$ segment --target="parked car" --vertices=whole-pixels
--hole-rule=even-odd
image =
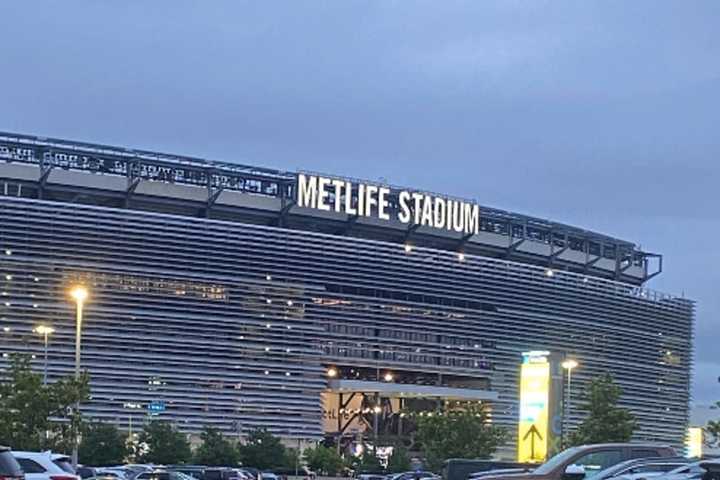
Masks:
[[[392,480],[417,480],[426,479],[430,480],[433,479],[438,478],[438,475],[429,471],[425,471],[420,470],[416,471],[412,471],[404,472],[396,474],[391,477]]]
[[[24,473],[20,465],[12,454],[10,449],[6,447],[0,446],[0,480],[25,480]]]
[[[162,470],[154,470],[147,472],[143,472],[136,476],[134,480],[195,480],[195,478],[178,471]]]
[[[24,471],[26,480],[81,480],[72,467],[70,457],[60,454],[54,454],[51,452],[34,452],[12,451],[13,455]]]
[[[485,476],[482,480],[587,480],[592,478],[603,470],[629,459],[638,458],[678,457],[673,447],[648,444],[615,443],[578,446],[570,448],[556,455],[545,463],[528,472],[491,475]]]
[[[487,460],[467,459],[460,459],[454,458],[445,461],[442,468],[442,476],[444,480],[467,480],[471,475],[474,477],[484,477],[491,474],[493,475],[503,473],[522,473],[534,468],[538,465],[515,462]]]
[[[697,461],[678,468],[660,476],[654,477],[653,480],[720,480],[720,459],[708,459]]]
[[[647,458],[627,460],[599,472],[593,477],[593,480],[643,480],[650,477],[662,475],[680,467],[689,465],[689,460],[683,457],[665,457],[663,458]]]
[[[79,466],[75,469],[77,474],[81,479],[85,480],[85,479],[97,477],[98,475],[97,469],[90,467],[83,466]]]
[[[96,471],[99,477],[111,477],[117,480],[132,480],[129,476],[129,471],[121,468],[97,468]]]

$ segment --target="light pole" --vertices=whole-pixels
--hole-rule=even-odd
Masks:
[[[566,440],[568,432],[567,431],[569,427],[569,421],[568,417],[570,413],[572,378],[572,370],[578,367],[579,364],[576,360],[568,359],[563,361],[561,365],[567,372],[567,385],[565,394],[566,398],[565,404],[563,410],[563,422],[562,428],[563,449],[565,446],[564,444]]]
[[[70,293],[76,304],[76,331],[75,354],[75,378],[77,381],[80,377],[81,340],[83,313],[83,307],[88,295],[88,289],[82,285],[76,285],[71,289]],[[72,458],[73,467],[77,467],[78,461],[78,432],[76,427],[74,435]],[[79,415],[79,400],[75,407],[75,414]]]
[[[48,371],[48,336],[55,332],[55,329],[51,327],[43,325],[38,325],[33,331],[38,334],[42,335],[44,339],[44,368],[43,385],[47,385]]]

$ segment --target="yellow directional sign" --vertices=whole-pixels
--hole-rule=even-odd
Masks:
[[[548,426],[549,404],[550,368],[545,352],[528,352],[524,357],[521,368],[520,391],[520,412],[518,436],[518,462],[539,463],[545,461],[548,450]]]

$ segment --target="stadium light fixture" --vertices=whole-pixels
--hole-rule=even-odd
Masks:
[[[43,325],[39,325],[33,329],[33,332],[43,336],[44,346],[44,364],[43,385],[47,385],[48,371],[48,336],[55,332],[55,329],[49,326]]]
[[[410,253],[411,252],[413,248],[411,244],[410,243],[406,243],[404,246],[404,249],[406,253]]]
[[[384,376],[384,380],[387,382],[392,382],[394,378],[393,374],[390,372],[386,372]]]
[[[465,260],[465,254],[463,252],[459,252],[458,255],[458,259],[461,263],[462,262]]]
[[[571,391],[572,387],[572,370],[578,367],[579,363],[573,359],[567,359],[561,363],[563,369],[567,370],[566,400],[563,410],[562,432],[562,436],[561,440],[564,442],[567,437],[567,432],[569,425],[568,418],[571,411],[571,405],[572,395]]]
[[[88,289],[83,285],[79,284],[72,287],[70,293],[76,304],[76,327],[75,362],[75,379],[79,379],[80,375],[81,338],[83,318],[83,310],[84,304],[89,296]],[[72,463],[73,467],[77,467],[78,461],[78,447],[79,439],[77,431],[73,442],[72,459]],[[75,406],[75,411],[79,412],[79,401]]]
[[[333,378],[337,377],[338,373],[337,369],[334,367],[330,367],[327,371],[327,376],[331,378]]]

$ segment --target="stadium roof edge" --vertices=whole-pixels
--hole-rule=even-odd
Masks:
[[[301,170],[293,172],[223,161],[209,160],[203,158],[101,144],[0,131],[0,140],[13,141],[41,147],[52,147],[70,150],[79,153],[83,152],[104,155],[116,155],[128,158],[135,158],[152,160],[174,165],[191,166],[221,170],[226,169],[232,173],[243,172],[260,177],[265,176],[275,181],[294,182],[297,173],[303,173],[328,177],[356,180],[338,175]],[[450,195],[414,188],[407,188],[385,182],[370,181],[362,179],[361,182],[386,186],[396,189],[405,189],[447,198],[468,201],[479,204],[481,215],[517,221],[545,228],[561,230],[580,235],[589,235],[627,246],[639,251],[638,246],[633,242],[590,230],[534,216],[482,205],[475,199],[465,199]],[[648,252],[643,252],[652,255],[656,255]]]

